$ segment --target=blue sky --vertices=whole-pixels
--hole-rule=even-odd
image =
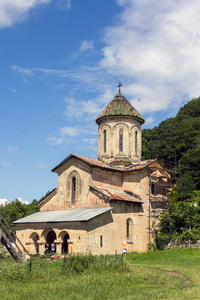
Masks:
[[[181,106],[193,98],[199,97],[200,67],[200,20],[199,16],[200,2],[196,0],[165,1],[161,0],[14,0],[0,0],[0,101],[1,105],[0,116],[0,198],[10,201],[17,199],[30,202],[34,199],[38,199],[57,186],[57,175],[50,170],[70,154],[74,153],[97,158],[97,126],[94,120],[117,93],[116,85],[122,81],[122,93],[146,119],[143,128],[152,128],[164,120],[175,115]]]

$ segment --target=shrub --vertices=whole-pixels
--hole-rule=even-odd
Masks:
[[[164,250],[167,245],[170,241],[170,239],[168,235],[157,235],[155,238],[156,248],[159,250]]]
[[[3,281],[15,281],[24,282],[27,280],[27,276],[28,274],[27,269],[24,267],[25,266],[17,263],[15,263],[11,265],[2,266],[2,268],[0,271],[0,279]]]
[[[123,259],[121,255],[119,256],[115,256],[109,255],[103,256],[105,255],[96,256],[89,254],[91,255],[85,255],[73,256],[69,255],[65,260],[63,263],[63,273],[67,274],[72,273],[82,273],[86,270],[96,271],[116,269],[122,268],[127,266],[123,263]]]

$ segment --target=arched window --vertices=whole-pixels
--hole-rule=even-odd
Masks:
[[[106,130],[104,130],[104,153],[106,153],[106,145],[107,147],[106,142],[107,142],[106,139]]]
[[[76,178],[74,175],[72,178],[72,188],[71,197],[71,201],[74,205],[75,204],[76,198]]]
[[[135,155],[137,155],[138,151],[138,133],[139,132],[135,131]]]
[[[68,206],[75,205],[79,200],[81,194],[81,190],[82,186],[81,177],[78,171],[76,170],[72,170],[69,174],[67,178],[67,182],[66,187],[67,197],[66,201]]]
[[[126,224],[126,238],[128,239],[132,239],[132,221],[129,217],[129,219],[127,219]]]
[[[122,152],[123,150],[123,131],[121,128],[119,131],[119,151]]]

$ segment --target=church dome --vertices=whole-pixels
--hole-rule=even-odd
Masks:
[[[120,87],[123,86],[119,82],[119,92],[104,109],[96,120],[96,122],[98,125],[98,159],[107,163],[120,167],[129,165],[134,162],[140,161],[141,157],[141,126],[145,121],[139,113],[125,97],[121,94]]]
[[[139,113],[127,99],[119,92],[111,101],[105,108],[101,113],[96,120],[96,122],[98,125],[102,118],[106,117],[121,116],[127,116],[136,118],[140,123],[141,124],[143,124],[145,121]]]

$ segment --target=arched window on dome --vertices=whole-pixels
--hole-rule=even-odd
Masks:
[[[105,139],[107,139],[106,134],[106,130],[104,130],[104,135],[103,133],[104,137],[104,153],[106,153],[107,144],[107,140]]]
[[[71,201],[74,205],[75,204],[76,198],[76,187],[77,189],[76,184],[76,178],[74,175],[72,178],[72,188],[71,192],[72,190],[71,195]]]
[[[135,155],[139,154],[138,153],[138,133],[139,132],[135,131]]]
[[[123,131],[121,128],[119,131],[119,151],[122,152],[123,150]]]

